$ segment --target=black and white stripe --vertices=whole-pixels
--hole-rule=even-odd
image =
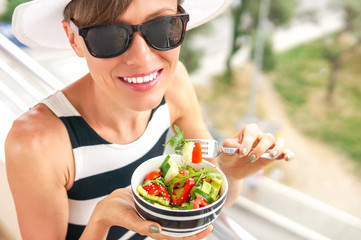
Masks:
[[[218,217],[222,208],[224,204],[224,201],[219,201],[214,206],[208,207],[204,207],[196,211],[192,210],[182,211],[173,211],[171,216],[163,210],[163,215],[162,213],[158,213],[161,208],[157,208],[157,212],[150,210],[149,206],[143,199],[139,199],[139,195],[135,195],[134,199],[136,203],[136,208],[139,214],[143,217],[148,220],[155,221],[162,225],[162,229],[174,232],[181,232],[179,233],[188,232],[192,232],[198,229],[204,229],[205,225],[209,224]]]
[[[117,188],[130,187],[132,173],[141,163],[150,158],[164,154],[165,150],[163,145],[171,135],[169,130],[170,126],[169,110],[167,105],[164,100],[157,108],[153,109],[146,129],[142,136],[134,142],[124,145],[114,144],[107,141],[95,132],[80,115],[60,90],[41,102],[46,105],[62,120],[68,131],[73,150],[75,165],[75,180],[72,188],[68,191],[69,205],[69,219],[67,239],[78,239],[82,233],[97,203]],[[114,226],[109,230],[108,239],[120,239],[123,235],[130,237],[126,239],[145,239],[146,237],[130,232],[126,229]]]

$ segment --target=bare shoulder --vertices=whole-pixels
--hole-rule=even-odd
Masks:
[[[170,109],[171,115],[173,122],[180,118],[184,113],[192,110],[198,103],[196,95],[188,73],[183,63],[179,62],[176,70],[175,75],[171,82],[169,87],[166,92],[165,97]]]
[[[69,142],[65,128],[61,121],[43,104],[40,104],[22,115],[14,121],[6,139],[5,148],[7,171],[13,168],[17,170],[23,169],[23,168],[30,172],[32,168],[38,172],[42,171],[47,172],[59,171],[67,165],[59,161],[59,157],[65,157],[67,153],[66,149],[69,147]],[[54,174],[62,174],[61,171]]]
[[[6,140],[6,149],[8,153],[14,151],[18,153],[25,152],[23,148],[30,149],[33,151],[40,150],[37,148],[41,148],[52,140],[52,136],[56,134],[61,128],[60,121],[48,108],[41,104],[40,104],[21,115],[19,118],[14,121]]]
[[[9,184],[15,204],[20,229],[24,239],[35,239],[41,236],[47,236],[46,239],[65,239],[68,217],[68,200],[66,191],[72,183],[72,165],[71,167],[72,153],[70,143],[68,139],[65,127],[59,119],[43,104],[39,104],[15,120],[6,140],[5,145],[6,169]]]

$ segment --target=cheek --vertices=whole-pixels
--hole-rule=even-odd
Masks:
[[[175,71],[175,69],[177,66],[179,60],[180,48],[179,46],[178,48],[167,51],[165,51],[162,57],[168,64],[171,71]]]
[[[111,78],[113,70],[115,69],[118,63],[115,60],[111,59],[103,59],[95,58],[91,56],[86,56],[86,60],[88,67],[90,73],[95,82],[102,82],[106,80],[107,81]]]
[[[106,59],[96,58],[90,55],[86,56],[86,60],[90,71],[96,71],[101,72],[108,73],[119,63],[115,60],[117,59]]]

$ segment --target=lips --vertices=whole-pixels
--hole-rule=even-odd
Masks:
[[[152,72],[148,74],[138,75],[123,77],[119,77],[120,80],[126,85],[136,91],[145,91],[149,90],[155,86],[159,79],[162,72],[162,70],[158,70]]]

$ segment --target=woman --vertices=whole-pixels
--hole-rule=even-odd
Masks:
[[[15,202],[22,239],[109,239],[128,238],[143,239],[147,236],[156,239],[172,238],[162,235],[159,224],[141,219],[135,211],[129,186],[131,174],[138,165],[145,160],[164,153],[164,144],[172,134],[171,126],[175,124],[185,133],[185,138],[211,138],[202,118],[195,93],[184,66],[178,61],[181,43],[184,37],[186,26],[194,27],[218,15],[230,4],[230,0],[184,1],[166,0],[37,0],[19,6],[14,13],[13,30],[18,39],[32,47],[61,48],[72,48],[77,55],[86,59],[89,69],[89,73],[60,91],[50,96],[21,116],[14,122],[6,141],[6,164],[9,182]],[[223,155],[218,159],[209,160],[219,165],[226,174],[230,184],[229,205],[237,198],[242,188],[242,179],[258,171],[273,160],[258,158],[268,149],[273,146],[274,158],[289,160],[293,153],[285,149],[282,141],[276,141],[271,134],[265,134],[259,131],[255,124],[245,126],[235,137],[226,140],[224,146],[240,148],[240,155]],[[211,226],[201,233],[183,239],[202,239],[212,231]]]

